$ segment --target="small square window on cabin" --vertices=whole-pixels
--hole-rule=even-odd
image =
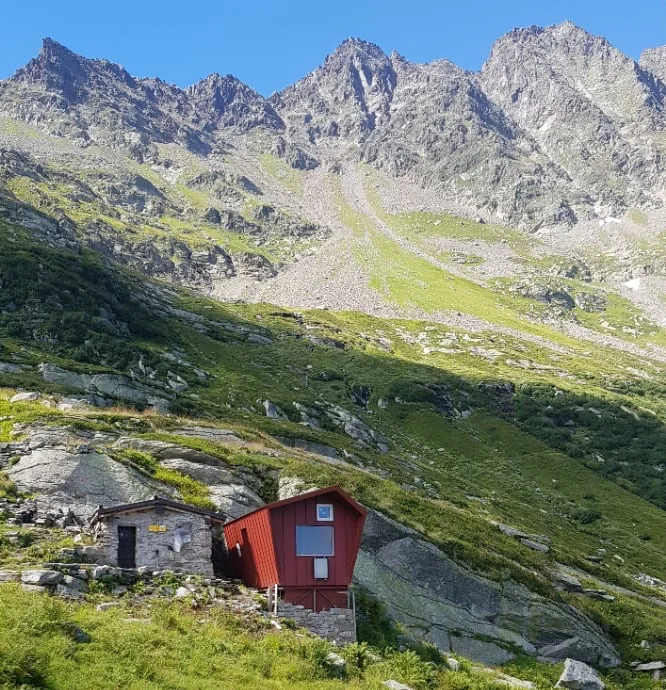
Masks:
[[[317,504],[316,508],[318,521],[333,521],[333,504]]]
[[[329,576],[328,567],[328,559],[326,558],[314,557],[314,579],[326,580]]]
[[[334,532],[333,527],[315,526],[296,526],[296,556],[310,556],[321,557],[334,555]]]

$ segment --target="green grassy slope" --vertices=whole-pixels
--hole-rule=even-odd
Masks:
[[[356,459],[343,469],[317,463],[295,451],[278,460],[219,448],[207,448],[230,462],[277,465],[314,483],[338,481],[367,503],[418,529],[456,559],[499,579],[510,576],[554,597],[548,574],[555,561],[585,568],[589,575],[642,592],[632,578],[641,571],[666,579],[666,514],[635,493],[663,506],[664,480],[655,466],[664,437],[663,376],[653,365],[651,382],[632,376],[627,367],[646,368],[652,363],[596,348],[556,353],[516,338],[459,331],[417,322],[381,320],[354,313],[307,312],[299,315],[267,305],[219,305],[185,292],[167,292],[101,265],[92,254],[78,255],[34,243],[20,228],[3,226],[0,268],[3,277],[0,360],[19,362],[31,368],[20,374],[0,374],[0,381],[8,390],[20,386],[58,393],[58,388],[44,383],[34,366],[48,360],[78,371],[125,371],[140,359],[160,372],[173,367],[162,354],[178,348],[192,365],[209,373],[204,384],[185,367],[178,370],[191,386],[174,401],[176,412],[240,429],[264,445],[276,436],[311,439],[353,452]],[[311,404],[319,399],[340,404],[392,439],[388,455],[356,448],[351,439],[333,428],[315,432],[300,426],[292,402]],[[43,418],[54,424],[69,423],[68,415],[47,407],[2,403],[0,430],[6,437],[16,420]],[[499,533],[490,520],[498,520],[552,538],[551,554],[534,553]],[[666,643],[666,630],[654,623],[645,604],[638,598],[626,604],[646,611],[641,624],[626,635],[624,651],[639,654],[633,646],[641,635]],[[615,625],[620,605],[576,601],[608,626]],[[133,432],[168,438],[170,420],[148,417]],[[78,415],[78,422],[102,428],[124,420],[102,411]],[[289,423],[267,420],[259,403],[266,398],[281,406],[292,419]],[[355,406],[350,393],[358,385],[370,388],[369,410]],[[525,369],[507,365],[506,360],[520,357],[555,368]],[[238,326],[262,334],[270,343],[250,343]],[[602,564],[593,564],[585,558],[601,547],[609,554]],[[444,339],[453,343],[425,355],[424,346],[441,344]],[[329,346],[311,343],[310,335],[329,339]],[[190,317],[169,314],[169,301]],[[490,359],[480,351],[501,350],[503,356]],[[514,394],[495,385],[514,381]],[[386,480],[366,470],[388,472]],[[376,405],[382,398],[389,403],[385,410]]]

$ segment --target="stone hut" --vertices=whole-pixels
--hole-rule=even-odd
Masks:
[[[214,562],[223,559],[225,554],[223,525],[227,517],[223,515],[157,496],[151,500],[105,508],[100,506],[91,519],[91,525],[99,550],[98,562],[122,568],[148,568],[152,570],[165,570],[214,576]]]

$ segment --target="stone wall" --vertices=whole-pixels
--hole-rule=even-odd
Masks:
[[[149,567],[153,570],[172,570],[176,572],[201,574],[207,576],[213,576],[212,554],[213,542],[213,529],[206,517],[162,508],[124,513],[105,517],[96,525],[96,540],[100,551],[98,562],[114,566],[118,566],[118,526],[136,526],[136,567]],[[179,547],[176,530],[189,536],[190,541],[183,540]],[[150,531],[150,526],[158,526],[165,531]]]
[[[352,609],[334,608],[316,613],[302,606],[281,601],[278,606],[278,617],[294,620],[298,626],[306,629],[315,634],[340,646],[351,643],[356,641],[356,628],[354,612]]]

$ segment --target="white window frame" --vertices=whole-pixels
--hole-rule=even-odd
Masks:
[[[316,506],[316,517],[318,522],[334,522],[334,508],[333,504],[329,503],[325,503],[319,504],[319,502]],[[330,509],[330,517],[326,518],[321,518],[319,514],[319,509],[325,507]]]

